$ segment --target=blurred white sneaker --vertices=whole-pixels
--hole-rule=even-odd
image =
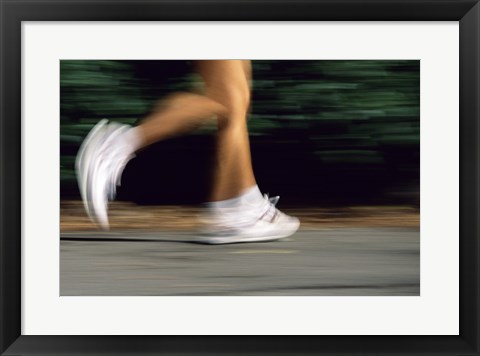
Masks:
[[[210,211],[204,218],[204,222],[206,227],[202,232],[202,236],[195,242],[207,244],[225,244],[240,243],[263,242],[277,240],[293,235],[298,229],[300,225],[299,218],[289,216],[278,210],[275,206],[280,197],[269,198],[266,194],[263,201],[260,204],[252,205],[247,204],[237,208],[227,208],[220,210]]]
[[[79,182],[83,187],[82,197],[88,214],[92,221],[97,224],[102,228],[107,230],[109,228],[108,215],[108,202],[114,199],[116,194],[116,187],[120,185],[120,181],[123,170],[130,159],[134,157],[133,153],[128,151],[125,146],[121,141],[124,133],[131,128],[129,125],[124,125],[116,123],[111,123],[107,125],[103,124],[103,128],[98,130],[92,135],[92,139],[87,142],[79,160]]]
[[[80,147],[76,157],[75,166],[77,181],[82,200],[83,201],[85,210],[92,221],[94,220],[86,194],[87,188],[87,179],[90,165],[91,165],[95,150],[102,140],[108,120],[103,119],[93,127],[88,134]]]

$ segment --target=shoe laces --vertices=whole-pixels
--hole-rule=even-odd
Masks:
[[[280,196],[273,197],[269,197],[268,194],[264,194],[258,205],[243,206],[243,208],[226,208],[215,211],[209,210],[198,219],[204,224],[219,227],[232,228],[230,227],[240,228],[244,226],[250,226],[261,220],[269,222],[273,222],[281,212],[275,207],[279,200]]]
[[[280,212],[279,211],[276,207],[276,205],[278,202],[280,198],[280,196],[271,197],[270,198],[268,194],[264,194],[264,204],[260,214],[260,218],[257,220],[265,220],[271,222],[272,222],[276,219]]]

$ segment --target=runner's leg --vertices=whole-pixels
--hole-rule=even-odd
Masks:
[[[211,197],[211,201],[220,201],[236,197],[249,188],[256,186],[256,182],[252,168],[250,148],[247,125],[247,114],[250,103],[250,90],[249,83],[251,67],[250,61],[230,60],[220,60],[216,61],[201,61],[197,62],[197,68],[206,85],[206,96],[226,108],[225,114],[218,117],[217,147],[216,160]]]

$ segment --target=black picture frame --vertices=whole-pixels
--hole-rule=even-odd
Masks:
[[[118,355],[300,355],[307,354],[330,355],[479,355],[479,214],[479,102],[480,6],[478,0],[271,0],[181,0],[126,0],[118,1],[66,0],[62,1],[42,0],[0,0],[1,22],[1,57],[0,180],[1,272],[0,281],[1,297],[0,350],[3,355],[101,355],[105,354]],[[460,250],[460,336],[207,336],[21,336],[21,265],[22,201],[21,182],[21,21],[168,21],[172,20],[198,21],[459,21],[460,33]]]

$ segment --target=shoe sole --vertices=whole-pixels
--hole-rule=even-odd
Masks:
[[[284,229],[282,234],[278,234],[262,236],[233,236],[229,235],[219,236],[207,236],[196,240],[197,243],[202,244],[216,245],[225,244],[255,243],[256,242],[266,242],[278,240],[291,236],[297,232],[301,223],[297,220],[289,229]]]
[[[87,195],[88,178],[90,169],[92,152],[96,146],[95,141],[99,140],[100,135],[105,128],[109,120],[103,119],[95,125],[90,131],[84,140],[77,155],[75,164],[76,170],[77,181],[84,206],[88,216],[92,222],[97,223],[97,222],[92,212]]]

